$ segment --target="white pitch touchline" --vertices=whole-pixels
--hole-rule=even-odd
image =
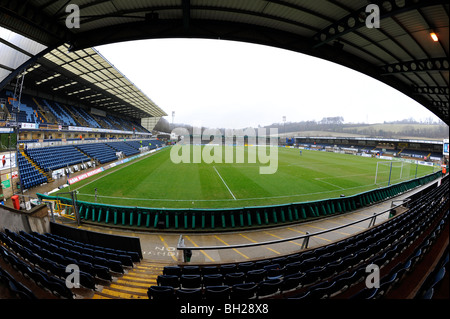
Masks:
[[[316,180],[329,179],[343,178],[359,176],[373,176],[373,174],[354,174],[352,175],[335,176],[322,177],[320,178],[315,178]]]
[[[214,169],[224,184],[234,199],[235,201],[236,199],[234,195],[231,191],[230,189],[219,173],[215,167],[214,165],[213,167]]]
[[[338,176],[334,177],[334,176],[318,178],[313,178],[317,181],[329,184],[330,185],[338,188],[342,190],[345,190],[345,188],[339,186],[329,182],[325,181],[324,180],[324,179],[339,178],[349,177],[360,176],[369,176],[369,174],[354,174],[352,175]]]
[[[326,183],[330,185],[338,188],[342,190],[343,190],[345,189],[337,185],[333,184],[329,182],[324,181],[318,178],[316,178],[314,179],[320,182]]]

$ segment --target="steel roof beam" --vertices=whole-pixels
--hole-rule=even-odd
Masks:
[[[313,47],[315,48],[319,47],[329,42],[337,39],[348,33],[353,32],[363,27],[366,27],[366,19],[368,15],[366,12],[366,5],[332,24],[320,31],[313,37],[318,43]],[[448,2],[443,0],[405,0],[405,5],[403,6],[399,5],[395,0],[374,1],[373,4],[379,5],[380,13],[380,20],[406,12],[429,6],[448,4]]]
[[[380,67],[380,75],[388,75],[404,73],[418,72],[441,71],[449,71],[449,62],[448,58],[432,58],[433,59],[410,60],[412,61],[402,62],[387,65]]]
[[[16,32],[32,39],[37,42],[44,44],[48,46],[55,47],[71,38],[71,34],[69,30],[61,25],[52,17],[45,14],[38,8],[32,5],[29,1],[3,0],[0,6],[0,13],[5,13],[9,19],[0,19],[0,24]]]
[[[414,89],[414,93],[417,94],[425,94],[444,95],[449,96],[449,89],[448,87],[438,86],[431,86],[433,87],[427,86],[415,86]]]
[[[190,0],[182,0],[183,21],[183,28],[184,28],[186,32],[188,32],[190,24],[191,14],[191,4]]]

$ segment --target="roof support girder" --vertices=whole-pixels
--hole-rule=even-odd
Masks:
[[[440,71],[449,71],[449,62],[448,58],[430,58],[432,59],[410,60],[412,61],[402,62],[396,63],[383,66],[380,69],[382,75],[387,75],[403,73],[417,72]]]
[[[449,89],[448,87],[436,86],[425,86],[427,87],[421,86],[415,86],[414,88],[414,92],[417,94],[425,94],[444,95],[449,96]]]
[[[52,17],[45,14],[27,1],[7,0],[2,0],[0,4],[0,13],[4,13],[6,19],[2,19],[2,15],[0,15],[0,25],[4,25],[5,27],[47,46],[55,47],[71,39],[71,34],[68,29],[62,26]]]
[[[39,60],[43,56],[51,51],[51,48],[47,48],[37,54],[26,61],[24,63],[14,70],[6,77],[0,83],[0,90],[4,87],[9,83],[29,66],[32,65]]]
[[[190,24],[191,14],[191,10],[190,6],[191,6],[190,0],[182,0],[183,21],[183,28],[184,28],[186,32],[188,32]]]
[[[314,38],[317,43],[314,47],[317,48],[329,42],[337,39],[348,33],[353,32],[358,29],[366,26],[366,19],[368,15],[366,11],[367,6],[365,6],[328,26],[316,34]],[[383,19],[400,14],[401,13],[429,6],[448,4],[447,1],[439,0],[405,0],[404,2],[392,0],[379,0],[370,2],[377,5],[380,11],[380,24]]]

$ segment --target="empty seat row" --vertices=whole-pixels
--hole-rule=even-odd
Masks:
[[[104,143],[94,143],[90,144],[83,144],[75,146],[90,157],[95,159],[96,160],[101,164],[107,163],[117,159],[116,150],[113,149],[106,144]]]
[[[71,249],[77,251],[81,249],[86,253],[94,253],[99,254],[104,257],[112,257],[118,259],[123,259],[123,265],[133,267],[132,262],[139,262],[141,258],[137,252],[133,251],[117,249],[95,245],[90,244],[77,241],[51,233],[40,234],[33,231],[30,235],[38,236],[44,240],[52,242],[57,245]]]
[[[32,300],[37,299],[33,292],[21,283],[15,280],[13,276],[9,272],[5,270],[0,267],[0,284],[7,286],[11,294],[20,299],[28,300]],[[10,263],[10,260],[4,258],[5,254],[3,247],[0,247],[0,256],[2,256],[6,262]]]
[[[433,189],[428,193],[409,203],[409,211],[398,216],[357,235],[332,244],[300,252],[286,256],[252,262],[214,266],[189,265],[185,266],[166,266],[158,279],[158,285],[162,287],[171,287],[176,295],[178,290],[199,289],[203,291],[210,286],[227,286],[231,288],[234,284],[245,284],[253,282],[257,285],[262,282],[272,281],[274,288],[278,285],[277,293],[283,293],[283,289],[287,287],[302,291],[296,298],[328,297],[332,294],[348,288],[364,276],[367,264],[373,263],[382,267],[391,261],[413,243],[448,207],[448,177],[443,182],[441,187]],[[399,272],[383,278],[383,282],[386,287],[398,278]]]
[[[449,211],[447,210],[442,219],[435,228],[431,230],[430,234],[422,241],[419,244],[403,262],[400,262],[390,269],[390,271],[380,279],[379,287],[370,288],[364,287],[349,298],[353,299],[376,299],[383,298],[388,294],[391,289],[398,287],[398,283],[401,282],[404,277],[411,273],[414,268],[431,248],[436,238],[442,230],[444,224],[448,223]],[[426,290],[422,295],[419,291],[414,298],[422,298],[426,299],[431,298],[430,292],[432,296],[432,290]],[[433,272],[430,276],[434,279],[440,276]],[[427,288],[427,283],[423,285]],[[448,245],[447,250],[448,252]]]
[[[24,189],[28,189],[34,186],[40,185],[48,181],[44,175],[40,173],[38,169],[31,164],[19,151],[18,154],[18,160],[19,170],[22,186]]]
[[[124,142],[110,142],[112,143],[107,143],[107,145],[119,152],[123,152],[124,155],[129,156],[137,154],[139,154],[139,150],[131,146]]]
[[[29,149],[26,150],[27,155],[38,165],[45,171],[53,170],[68,166],[77,164],[91,160],[90,158],[76,149],[74,146],[69,145],[67,146],[63,146],[49,147]]]
[[[95,128],[102,128],[118,130],[129,131],[133,128],[138,132],[143,132],[148,133],[150,132],[139,124],[131,121],[113,116],[109,114],[106,117],[97,115],[97,117],[102,119],[107,126],[103,127],[100,123],[98,123],[93,115],[86,110],[82,108],[36,97],[26,94],[21,95],[20,109],[17,114],[18,122],[28,123],[51,124],[60,124],[70,126],[84,126],[85,123],[90,127]],[[14,92],[7,90],[0,90],[0,97],[7,99],[6,107],[11,114],[13,107],[17,109],[19,102],[15,99],[10,99],[14,96]],[[85,122],[81,123],[80,118],[82,118]],[[58,122],[55,123],[52,117]]]
[[[419,297],[423,299],[432,299],[435,293],[435,289],[438,289],[444,285],[445,280],[445,276],[448,276],[449,268],[449,248],[447,245],[446,252],[440,260],[438,264],[433,271],[427,278],[422,286],[420,290]]]
[[[37,265],[57,276],[66,277],[65,268],[69,265],[77,265],[82,272],[88,274],[88,277],[96,277],[104,280],[111,281],[112,277],[109,266],[119,263],[111,263],[111,261],[102,259],[95,259],[93,263],[83,256],[78,259],[72,258],[53,251],[48,250],[25,239],[16,234],[9,232],[9,242],[7,238],[2,238],[6,243],[10,247],[24,258],[34,265]],[[94,288],[90,283],[88,288]],[[93,278],[86,282],[92,282]],[[119,273],[121,268],[116,269]]]
[[[279,279],[272,279],[257,283],[252,282],[235,284],[231,286],[225,285],[207,286],[203,289],[198,288],[190,289],[185,288],[175,289],[170,286],[149,286],[147,293],[149,299],[162,300],[200,300],[204,299],[209,300],[222,300],[235,299],[239,300],[246,299],[253,299],[267,297],[273,295],[280,289],[282,289],[282,281]]]
[[[48,274],[47,272],[43,271],[36,267],[31,267],[19,258],[8,252],[5,248],[0,246],[0,252],[3,259],[25,277],[34,281],[37,285],[59,297],[67,299],[74,299],[74,293],[66,286],[65,281]],[[8,278],[11,290],[21,299],[36,299],[36,296],[24,285],[11,279],[12,277]]]
[[[72,112],[73,112],[80,116],[88,123],[90,127],[97,128],[102,128],[100,124],[93,118],[92,117],[88,112],[81,108],[76,108],[71,106]]]
[[[64,125],[72,125],[76,126],[77,124],[70,114],[69,115],[65,109],[56,102],[48,101],[46,99],[42,99],[42,103],[50,110],[53,115],[54,116],[58,119],[58,123],[60,123]]]

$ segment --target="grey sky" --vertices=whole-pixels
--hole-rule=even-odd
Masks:
[[[345,122],[363,123],[380,123],[384,121],[399,120],[412,117],[418,120],[423,120],[431,117],[437,122],[437,117],[418,103],[392,88],[360,73],[330,62],[290,51],[265,46],[220,40],[186,39],[160,39],[118,43],[95,48],[151,99],[168,114],[167,121],[172,122],[172,111],[175,111],[175,123],[182,123],[212,127],[239,128],[282,122],[282,117],[286,116],[288,122],[308,120],[320,120],[324,117],[342,116]]]

